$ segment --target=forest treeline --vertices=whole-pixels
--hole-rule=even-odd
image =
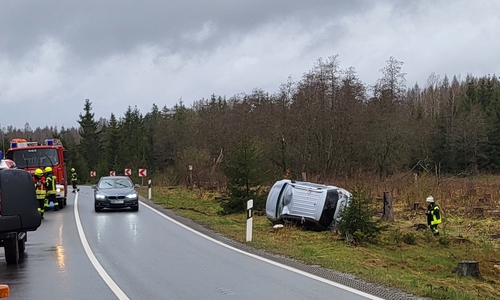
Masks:
[[[70,165],[78,169],[82,181],[90,181],[90,170],[96,170],[99,175],[107,175],[111,169],[122,174],[125,168],[132,168],[135,176],[138,168],[147,168],[148,174],[167,184],[184,184],[188,182],[201,186],[226,185],[229,172],[240,171],[246,179],[242,184],[249,185],[253,182],[271,182],[284,176],[300,179],[302,171],[320,180],[341,176],[348,177],[364,172],[384,177],[401,172],[430,172],[470,174],[482,172],[498,173],[500,169],[500,81],[494,74],[478,78],[468,75],[464,78],[430,75],[425,85],[407,87],[405,74],[402,70],[403,62],[391,57],[381,70],[381,76],[372,87],[361,82],[354,68],[341,69],[338,56],[333,56],[326,59],[320,59],[297,82],[290,78],[272,95],[260,89],[228,98],[214,94],[210,98],[196,101],[188,108],[182,101],[170,108],[153,105],[150,111],[144,114],[135,107],[129,107],[120,117],[112,113],[108,118],[96,117],[92,111],[92,101],[86,98],[78,120],[80,128],[39,128],[32,130],[27,123],[24,129],[8,127],[5,133],[5,143],[15,136],[36,142],[52,136],[60,138],[68,150]]]

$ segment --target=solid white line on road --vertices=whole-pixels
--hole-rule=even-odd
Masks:
[[[141,201],[141,205],[143,205],[150,209],[157,214],[166,219],[204,238],[222,246],[245,255],[282,268],[290,271],[310,278],[324,283],[352,293],[366,298],[372,300],[382,300],[384,299],[349,287],[323,278],[298,269],[276,262],[244,251],[228,245],[201,233],[173,219],[165,215],[154,208],[148,205]]]
[[[86,253],[89,259],[94,267],[105,282],[117,297],[121,300],[130,300],[126,295],[118,286],[107,273],[98,261],[93,253],[89,244],[87,240],[83,229],[79,215],[78,208],[78,192],[75,196],[74,207],[74,211],[76,223],[80,239]]]

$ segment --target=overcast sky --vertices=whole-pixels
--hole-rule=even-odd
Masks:
[[[181,100],[189,107],[196,100],[215,94],[229,97],[258,88],[273,94],[290,76],[296,81],[301,79],[302,74],[311,70],[316,60],[338,54],[342,68],[354,67],[363,83],[373,86],[390,56],[402,62],[408,86],[425,85],[430,74],[444,75],[479,76],[498,74],[500,69],[500,0],[422,0],[418,1],[376,0],[264,0],[92,0],[78,1],[56,0],[1,0],[0,5],[0,120],[2,128],[10,125],[22,129],[27,121],[32,128],[50,126],[76,127],[85,99],[91,99],[96,119],[114,114],[120,118],[129,106],[137,106],[143,114],[150,111],[153,103],[170,108]]]

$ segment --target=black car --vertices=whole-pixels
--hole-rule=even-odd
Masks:
[[[94,206],[96,212],[102,211],[105,208],[115,209],[122,208],[131,208],[132,211],[138,211],[139,207],[139,203],[138,194],[135,188],[139,185],[134,185],[128,176],[107,176],[105,177],[101,177],[97,185],[91,186],[94,190],[94,200],[95,198]]]

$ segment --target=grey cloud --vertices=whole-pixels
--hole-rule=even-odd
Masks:
[[[159,45],[175,52],[186,47],[197,48],[215,47],[229,35],[250,31],[264,24],[290,18],[295,19],[299,22],[311,22],[338,17],[350,12],[361,12],[369,7],[370,1],[305,1],[299,0],[277,1],[236,1],[230,0],[208,1],[101,1],[94,0],[83,1],[3,1],[0,13],[0,49],[12,58],[18,57],[47,38],[52,38],[60,41],[76,55],[83,58],[94,58],[105,57],[119,52],[124,53],[131,51],[139,45]],[[212,38],[200,43],[183,39],[185,34],[202,29],[208,21],[218,30]]]

